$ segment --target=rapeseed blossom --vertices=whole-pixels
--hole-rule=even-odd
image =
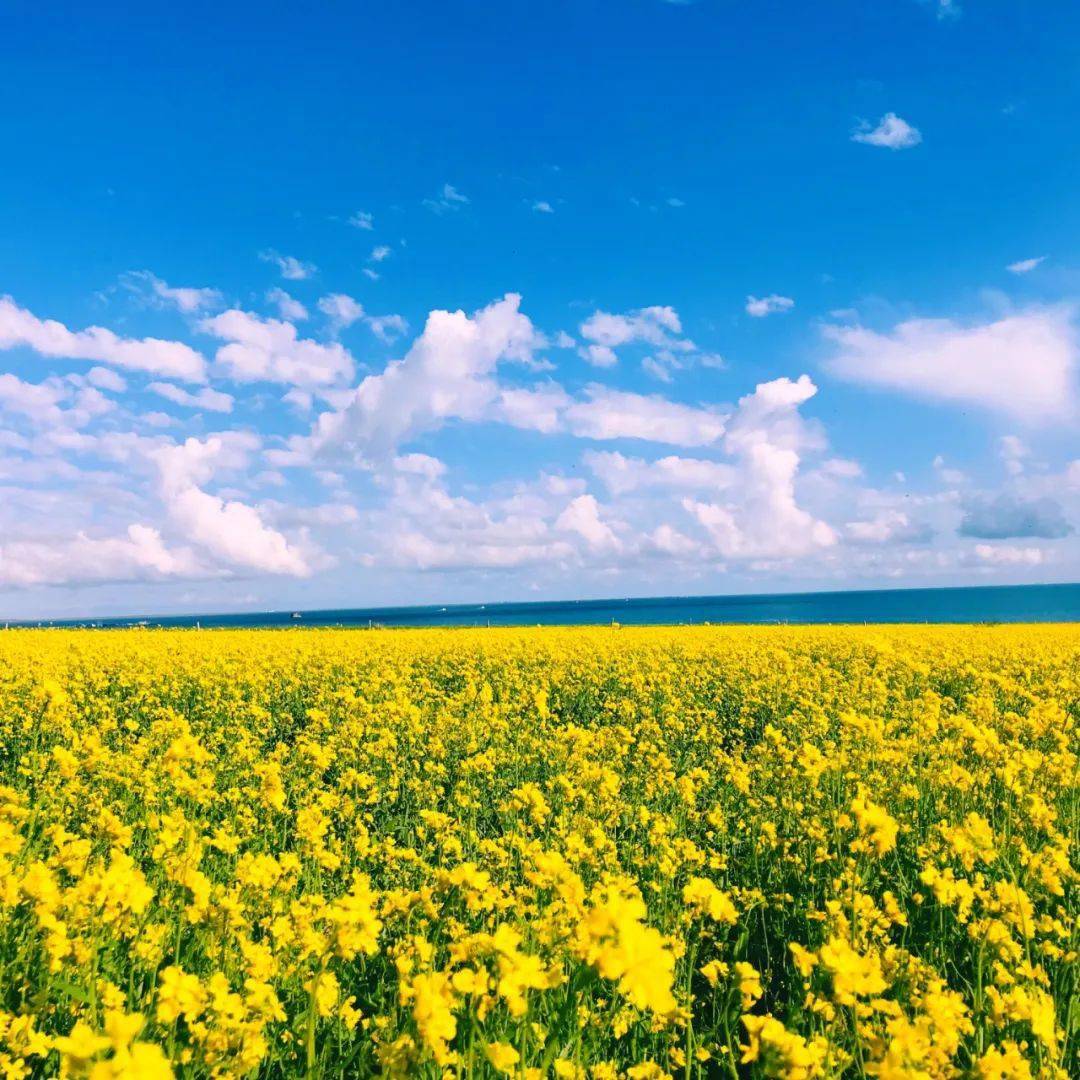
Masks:
[[[0,1075],[108,1078],[361,1076],[624,1080],[703,1077],[1054,1080],[1080,1075],[1078,1011],[1080,629],[1044,627],[600,628],[461,631],[5,631],[0,651]]]

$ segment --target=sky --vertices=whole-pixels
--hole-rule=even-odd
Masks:
[[[828,3],[639,0],[178,5],[14,3],[0,11],[4,106],[0,111],[0,618],[48,618],[519,600],[1077,581],[1080,577],[1080,208],[1076,119],[1080,112],[1080,6],[1060,0],[838,0]]]

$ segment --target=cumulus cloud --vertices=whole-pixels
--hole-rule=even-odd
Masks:
[[[989,322],[964,324],[948,319],[912,319],[899,323],[891,331],[880,333],[858,325],[827,325],[822,332],[836,348],[826,362],[831,373],[854,382],[902,391],[928,400],[979,405],[1030,423],[1073,419],[1077,410],[1076,372],[1078,361],[1078,346],[1072,306],[1033,306]]]
[[[532,205],[532,209],[536,212],[544,214],[551,214],[555,212],[550,202],[543,200],[537,200]]]
[[[0,412],[17,415],[30,422],[37,431],[65,429],[72,431],[86,427],[92,420],[109,412],[115,407],[111,399],[106,398],[97,388],[54,376],[37,383],[25,381],[10,373],[1,373],[0,378]]]
[[[234,433],[202,439],[189,438],[182,444],[160,448],[152,454],[159,473],[161,495],[171,522],[186,538],[229,566],[267,573],[304,577],[312,573],[312,566],[303,552],[278,531],[265,524],[255,508],[236,499],[226,499],[203,490],[218,468],[245,463],[247,455],[258,443],[252,437]]]
[[[398,473],[423,477],[429,480],[434,480],[445,474],[446,466],[442,461],[430,455],[416,452],[397,456],[392,461],[392,468]]]
[[[72,331],[58,321],[40,319],[28,310],[19,307],[10,296],[1,296],[0,301],[0,351],[24,346],[45,357],[97,362],[191,382],[204,382],[206,378],[206,363],[202,356],[187,344],[153,338],[134,339],[120,337],[107,329],[95,326],[79,331]]]
[[[604,368],[614,366],[618,361],[618,356],[610,346],[592,344],[579,349],[579,355],[594,367]]]
[[[349,352],[336,342],[325,344],[298,337],[296,327],[288,322],[259,316],[237,309],[232,309],[201,321],[201,331],[228,342],[217,350],[215,364],[224,375],[242,382],[265,381],[290,383],[303,387],[331,385],[351,378],[355,364]]]
[[[583,494],[573,499],[560,514],[555,523],[556,530],[574,533],[583,538],[589,548],[594,551],[611,551],[618,550],[620,543],[612,528],[602,520],[599,505],[595,497],[589,494]]]
[[[992,499],[971,499],[966,503],[959,531],[961,535],[982,539],[1030,538],[1060,539],[1070,534],[1073,530],[1060,505],[1051,498],[1026,499],[1007,493]]]
[[[786,312],[794,307],[794,302],[792,298],[776,294],[772,294],[759,298],[752,295],[748,296],[745,307],[746,312],[753,317],[760,318],[776,313]]]
[[[724,450],[735,458],[736,477],[730,496],[722,501],[703,501],[683,498],[682,508],[705,530],[715,554],[725,559],[783,559],[807,554],[833,546],[838,541],[834,529],[797,505],[795,483],[801,460],[800,449],[817,445],[816,433],[799,418],[798,409],[818,391],[807,375],[794,381],[782,378],[759,384],[753,393],[742,397],[724,435]]]
[[[352,226],[362,230],[369,231],[373,230],[373,215],[365,211],[358,211],[348,219],[348,223]]]
[[[520,312],[520,296],[513,293],[470,316],[464,312],[432,311],[423,330],[403,359],[390,362],[382,373],[366,377],[352,394],[349,404],[340,411],[321,414],[308,440],[293,440],[293,448],[303,454],[333,448],[349,451],[362,460],[385,458],[403,441],[422,432],[435,429],[449,419],[478,420],[499,398],[499,388],[492,374],[501,360],[528,360],[541,339],[530,320]]]
[[[919,130],[908,123],[893,112],[888,112],[880,120],[876,126],[864,121],[855,130],[851,136],[852,141],[873,146],[897,150],[914,147],[923,141]]]
[[[616,356],[613,350],[618,347],[640,342],[675,351],[692,352],[696,347],[693,342],[683,338],[681,321],[675,309],[669,306],[654,305],[623,314],[615,314],[598,310],[580,325],[579,332],[585,341],[591,343],[582,353],[583,357],[598,366],[608,366],[615,362]]]
[[[369,261],[378,263],[386,260],[392,253],[392,249],[387,245],[377,245],[372,250],[369,256]]]
[[[169,549],[156,529],[142,524],[131,524],[123,535],[95,537],[81,531],[70,539],[51,537],[0,543],[0,586],[22,588],[45,585],[93,584],[207,576],[207,571],[188,548]]]
[[[147,385],[147,390],[175,403],[186,407],[228,414],[233,408],[234,400],[231,395],[205,387],[194,394],[174,384],[160,382],[154,382]]]
[[[343,329],[353,324],[364,316],[364,309],[362,305],[347,294],[336,293],[321,297],[317,303],[318,309],[326,315],[335,329]]]

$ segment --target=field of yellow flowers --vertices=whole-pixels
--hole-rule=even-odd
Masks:
[[[0,633],[0,1063],[2,1076],[195,1077],[501,1076],[647,1080],[665,1077],[1063,1077],[1080,1075],[1080,1011],[1077,842],[1080,831],[1080,625],[1050,627],[624,628],[386,631],[9,631]]]

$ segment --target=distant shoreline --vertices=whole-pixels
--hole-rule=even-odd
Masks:
[[[489,603],[179,615],[147,615],[46,620],[23,619],[3,621],[9,627],[132,627],[275,628],[294,626],[388,627],[461,626],[602,625],[614,622],[631,625],[730,624],[801,624],[915,623],[1080,622],[1080,583],[1043,585],[967,586],[711,596],[656,597]]]

